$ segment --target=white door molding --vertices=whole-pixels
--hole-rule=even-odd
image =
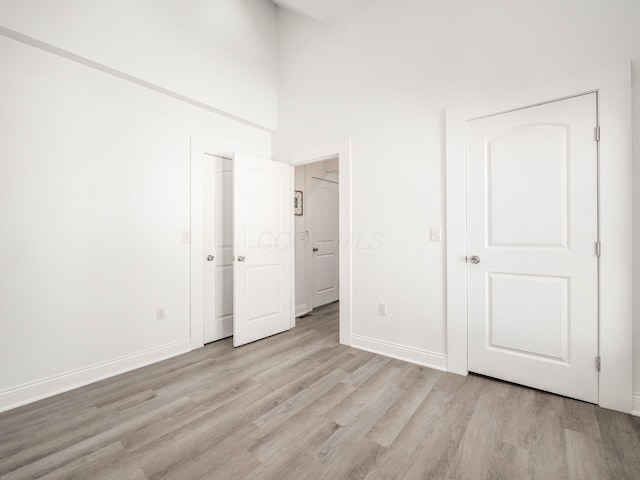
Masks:
[[[597,92],[601,138],[599,143],[600,177],[599,205],[602,252],[600,259],[600,323],[599,338],[602,367],[600,374],[599,404],[604,407],[626,412],[632,410],[632,254],[632,193],[631,66],[629,61],[616,65],[449,108],[446,113],[446,181],[447,257],[447,368],[450,372],[467,375],[467,335],[466,232],[465,131],[466,121],[590,92]]]
[[[218,144],[210,140],[191,136],[190,142],[191,207],[190,252],[190,328],[191,350],[204,346],[204,260],[205,256],[204,239],[204,156],[206,154],[232,159],[234,154],[233,149]]]
[[[279,155],[277,160],[294,166],[298,166],[338,157],[339,164],[340,179],[339,194],[340,264],[340,343],[351,346],[352,326],[352,263],[351,240],[353,236],[351,218],[351,138],[343,138],[334,141]]]

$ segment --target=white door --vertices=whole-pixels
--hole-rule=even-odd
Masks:
[[[234,270],[234,293],[233,324],[234,346],[238,346],[288,330],[292,322],[292,259],[294,238],[293,233],[293,169],[288,165],[245,154],[235,154],[234,159]]]
[[[598,375],[596,363],[598,352],[598,260],[595,246],[598,239],[597,188],[596,95],[590,94],[472,121],[467,125],[468,319],[468,366],[471,371],[594,403],[598,403]]]
[[[207,343],[231,336],[233,332],[233,188],[233,166],[231,160],[216,156],[204,155],[204,230],[205,260],[204,342]]]
[[[311,265],[312,307],[315,308],[339,300],[339,183],[338,175],[334,173],[329,174],[323,170],[323,161],[306,167],[307,198],[309,243],[312,250]]]

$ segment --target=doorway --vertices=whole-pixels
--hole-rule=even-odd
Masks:
[[[236,341],[236,323],[243,317],[242,324],[250,329],[254,326],[272,324],[272,328],[260,332],[262,336],[272,335],[295,326],[295,291],[294,204],[294,167],[337,158],[340,173],[339,186],[339,229],[340,233],[339,256],[339,340],[342,344],[351,345],[352,305],[352,251],[351,240],[354,236],[351,221],[351,139],[345,138],[280,155],[277,162],[237,152],[232,148],[194,136],[190,146],[191,179],[190,186],[190,231],[182,231],[182,243],[190,243],[190,333],[191,348],[196,349],[204,346],[205,267],[208,263],[204,240],[204,160],[206,156],[218,156],[231,159],[233,166],[233,188],[234,270],[233,303],[234,345]],[[266,260],[265,241],[275,241],[289,257],[289,262],[282,258],[277,259],[278,268],[253,264],[257,259]],[[263,200],[266,193],[278,202],[279,210],[271,209],[269,215],[263,215],[266,204]],[[250,286],[254,293],[240,291],[238,285]],[[237,185],[248,186],[248,182],[255,182],[255,188],[238,189]],[[277,281],[270,281],[268,275],[280,271]],[[266,235],[252,235],[257,231],[271,231]],[[274,289],[280,289],[283,295],[271,295]],[[247,299],[254,296],[258,301],[250,304]],[[254,275],[254,281],[247,283],[248,275]],[[242,222],[237,221],[238,215],[245,215]],[[244,239],[245,245],[238,244],[238,239]],[[238,165],[244,165],[239,176]],[[264,224],[267,219],[273,228]],[[255,213],[249,219],[247,212]],[[244,198],[243,203],[238,202],[238,198]],[[256,207],[249,209],[249,202]],[[252,226],[247,222],[256,220]],[[281,300],[275,304],[274,298]]]
[[[598,127],[591,130],[592,138],[601,138],[597,143],[599,176],[598,196],[599,208],[599,238],[600,242],[598,306],[599,312],[598,358],[592,360],[592,370],[598,370],[598,404],[603,407],[626,412],[632,410],[632,268],[630,260],[632,252],[632,199],[631,176],[632,172],[631,75],[630,61],[617,64],[451,107],[446,109],[446,190],[446,280],[447,370],[462,375],[470,373],[468,323],[471,305],[468,295],[468,272],[474,267],[484,265],[482,256],[469,250],[467,227],[467,129],[474,121],[588,94],[597,95]],[[478,255],[481,263],[468,265],[467,260]],[[595,243],[592,252],[597,252]]]
[[[339,216],[339,163],[337,157],[295,167],[296,210],[295,215],[295,300],[296,317],[307,314],[315,309],[340,300],[340,239]]]
[[[191,243],[191,303],[190,332],[192,349],[232,335],[236,347],[288,330],[293,326],[293,246],[291,240],[293,233],[293,167],[266,158],[229,150],[212,142],[191,137],[191,231],[182,233],[183,243]]]
[[[351,138],[342,138],[278,155],[278,161],[297,167],[337,158],[339,173],[339,258],[339,296],[340,300],[338,304],[339,314],[339,340],[341,344],[352,346],[352,242],[355,237],[352,226],[351,195]],[[295,264],[295,258],[291,259]],[[295,304],[293,308],[295,312]]]

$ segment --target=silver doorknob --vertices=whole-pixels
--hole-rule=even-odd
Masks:
[[[238,262],[243,262],[245,261],[245,257],[243,256],[238,256],[237,258]]]
[[[206,260],[210,262],[213,261],[214,261],[215,257],[212,255],[208,255],[206,258]]]
[[[472,256],[469,261],[473,264],[477,264],[480,263],[480,257],[476,256]]]
[[[318,252],[320,250],[316,247],[315,247],[311,250],[314,252]]]

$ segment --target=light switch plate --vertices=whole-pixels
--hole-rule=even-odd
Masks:
[[[430,241],[433,242],[440,242],[441,240],[441,227],[437,226],[434,226],[430,227]]]

